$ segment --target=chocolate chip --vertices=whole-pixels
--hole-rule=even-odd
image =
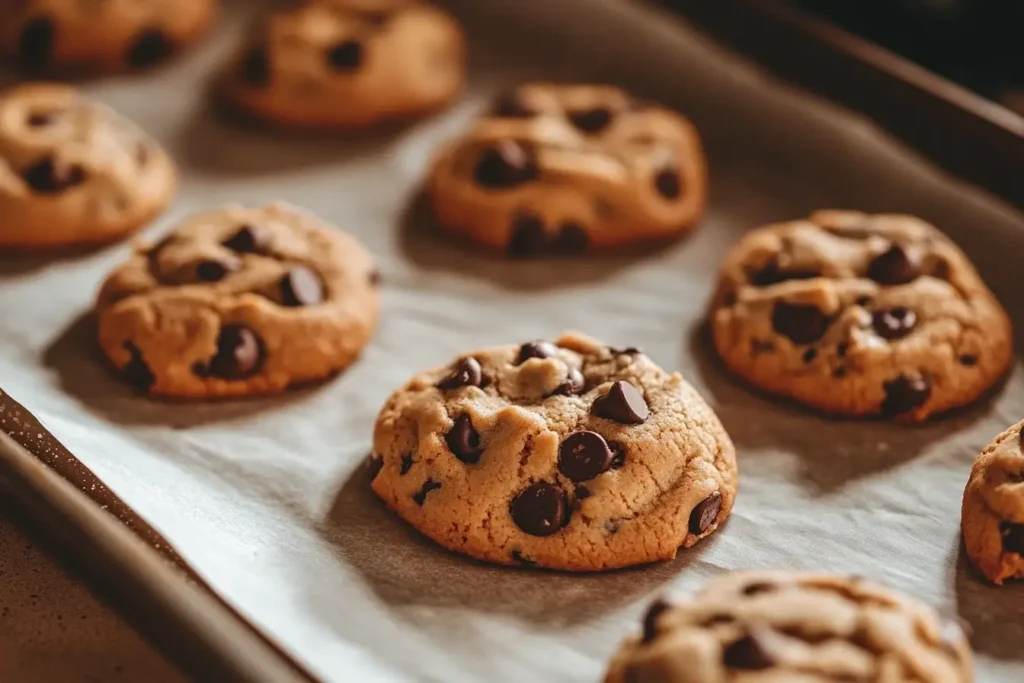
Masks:
[[[770,667],[774,664],[775,660],[771,653],[769,639],[772,633],[764,628],[752,628],[749,634],[726,647],[723,652],[723,661],[726,666],[732,669],[747,670],[758,670]]]
[[[468,464],[474,464],[478,462],[483,449],[480,443],[480,435],[473,426],[470,416],[464,413],[455,420],[453,426],[445,436],[446,443],[453,454],[461,461]]]
[[[959,362],[963,365],[968,367],[972,367],[977,365],[978,361],[978,357],[975,355],[965,354],[959,356]]]
[[[477,183],[482,187],[489,189],[507,189],[533,180],[539,175],[534,150],[521,142],[510,140],[502,140],[484,149],[480,154],[474,172]]]
[[[547,236],[543,221],[539,216],[529,213],[518,214],[514,219],[507,248],[508,255],[514,257],[523,257],[536,255],[544,251],[547,241]]]
[[[537,115],[537,112],[526,106],[517,92],[513,91],[501,95],[496,99],[491,109],[491,115],[500,118],[531,118]]]
[[[42,127],[51,125],[57,117],[58,113],[54,111],[37,111],[29,114],[26,119],[26,123],[31,127]]]
[[[513,561],[523,566],[534,566],[536,563],[524,555],[518,550],[511,550],[511,557]]]
[[[264,360],[264,349],[261,339],[253,330],[244,324],[233,323],[222,326],[217,342],[217,353],[205,369],[205,373],[228,380],[241,380],[256,374],[260,371]]]
[[[56,33],[55,26],[52,20],[46,17],[36,17],[26,22],[22,28],[17,45],[17,60],[22,69],[33,71],[40,70],[47,66],[51,58],[55,42]]]
[[[905,250],[897,244],[893,244],[889,249],[875,257],[868,266],[867,276],[878,283],[886,285],[898,285],[907,283],[917,278],[919,274],[918,266],[913,262]]]
[[[798,345],[808,344],[818,341],[825,333],[832,321],[817,306],[782,302],[777,302],[773,308],[772,319],[772,326],[775,331],[785,336]]]
[[[516,525],[524,532],[533,536],[548,536],[562,528],[567,522],[567,503],[565,494],[558,487],[546,482],[538,482],[521,491],[510,503],[510,513]]]
[[[715,491],[702,501],[695,506],[691,512],[689,519],[689,530],[691,534],[698,535],[702,534],[716,521],[722,506],[722,497],[720,491]]]
[[[818,353],[817,349],[812,348],[808,348],[802,355],[802,359],[805,364],[810,363],[817,357]]]
[[[612,449],[613,457],[611,464],[611,469],[616,470],[624,466],[626,458],[626,447],[622,444],[614,441],[609,443],[609,447]]]
[[[226,247],[238,253],[257,253],[265,251],[269,246],[271,239],[270,231],[260,225],[247,225],[242,226],[230,237],[221,244]]]
[[[583,132],[589,134],[594,134],[599,132],[606,128],[611,122],[613,117],[611,110],[601,107],[591,109],[568,112],[567,116],[574,126]]]
[[[642,643],[648,644],[654,641],[658,634],[657,624],[659,617],[672,606],[664,599],[658,598],[648,608],[643,619],[643,630]]]
[[[411,453],[403,454],[402,459],[400,470],[400,475],[404,476],[408,473],[411,468],[413,464],[413,457]]]
[[[581,485],[576,485],[574,488],[574,495],[577,501],[581,501],[591,496],[592,493],[587,486]]]
[[[230,272],[236,269],[236,264],[217,260],[203,260],[196,265],[195,273],[198,280],[204,282],[215,282],[221,280]]]
[[[324,300],[324,286],[319,276],[311,268],[304,266],[297,266],[290,269],[281,279],[280,285],[283,305],[290,307],[295,307],[319,304]]]
[[[836,348],[836,352],[838,357],[845,357],[848,351],[849,347],[849,341],[845,340],[838,344]]]
[[[893,340],[907,336],[915,327],[917,320],[915,312],[905,307],[894,307],[877,311],[873,314],[872,323],[877,334],[884,339]]]
[[[442,487],[442,484],[432,479],[428,479],[418,491],[412,496],[415,503],[421,507],[424,503],[426,498],[429,493]]]
[[[930,396],[931,390],[931,383],[926,377],[910,377],[906,375],[901,375],[894,380],[884,384],[885,399],[882,404],[882,414],[888,416],[895,416],[906,413],[924,404]]]
[[[755,582],[747,585],[742,589],[742,593],[747,596],[752,596],[775,591],[778,587],[777,585],[769,582]]]
[[[121,372],[125,381],[129,383],[132,387],[141,392],[147,392],[155,381],[155,377],[146,363],[140,350],[132,342],[124,342],[123,348],[130,353],[130,360],[123,368]]]
[[[781,267],[777,257],[774,257],[758,271],[751,276],[751,282],[757,286],[769,286],[791,280],[797,280],[812,279],[820,276],[820,272],[812,269],[788,268]]]
[[[329,65],[336,70],[353,70],[357,69],[362,65],[364,58],[364,48],[361,42],[354,39],[347,39],[332,46],[326,52],[326,58]]]
[[[480,387],[483,379],[481,364],[474,358],[469,357],[461,359],[455,364],[450,373],[437,384],[438,388],[444,390],[451,390],[466,386]]]
[[[574,482],[581,482],[591,480],[609,470],[613,458],[613,454],[606,440],[598,433],[591,431],[581,431],[570,434],[562,443],[559,449],[558,468],[560,472]]]
[[[624,424],[642,424],[649,416],[649,408],[642,394],[631,383],[624,381],[616,381],[606,394],[595,400],[592,409],[593,414]]]
[[[565,254],[576,254],[583,253],[588,248],[590,240],[589,236],[585,228],[581,224],[573,222],[566,222],[562,224],[555,242],[555,249],[558,253]]]
[[[164,60],[174,52],[175,46],[168,36],[155,27],[142,32],[130,47],[127,57],[128,65],[134,68],[142,68],[152,66]]]
[[[585,389],[585,379],[581,371],[575,368],[570,368],[567,374],[566,380],[554,390],[553,395],[561,395],[568,396],[579,395]]]
[[[554,357],[557,353],[557,347],[553,344],[549,342],[541,340],[535,340],[520,345],[515,365],[520,365],[526,361],[533,358],[544,359]]]
[[[264,47],[256,47],[249,50],[242,59],[239,68],[239,76],[245,84],[256,87],[266,86],[270,80],[270,64],[268,52]]]
[[[654,180],[656,189],[660,195],[667,199],[675,200],[681,196],[682,190],[682,180],[677,169],[673,168],[665,168],[657,172]]]
[[[70,164],[53,157],[46,157],[25,171],[23,175],[25,182],[36,192],[42,194],[51,194],[58,193],[84,182],[86,178],[85,170],[77,164]]]
[[[613,356],[624,355],[635,356],[643,353],[642,349],[633,346],[625,347],[618,347],[608,346],[608,350]]]
[[[367,459],[366,465],[370,480],[372,482],[383,468],[383,458],[376,454],[371,454]]]
[[[859,306],[863,307],[867,307],[871,303],[872,299],[870,296],[863,295],[856,298],[855,303]]]
[[[1024,524],[1019,524],[1005,521],[1000,523],[999,527],[1002,540],[1002,545],[1004,552],[1016,553],[1024,556]]]

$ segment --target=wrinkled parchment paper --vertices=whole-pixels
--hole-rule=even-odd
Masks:
[[[474,63],[470,92],[453,110],[432,120],[353,136],[288,136],[239,126],[211,112],[203,84],[230,49],[239,26],[229,20],[204,47],[157,75],[117,78],[88,85],[89,91],[141,122],[175,153],[185,180],[173,209],[144,233],[154,238],[185,213],[225,203],[285,199],[312,209],[357,235],[377,254],[385,277],[382,326],[360,362],[332,382],[277,398],[212,405],[162,404],[135,397],[96,360],[88,311],[101,276],[126,255],[126,246],[49,259],[4,256],[0,264],[0,385],[35,413],[70,449],[166,536],[218,592],[310,669],[330,681],[596,681],[617,640],[634,628],[645,603],[663,591],[690,592],[721,571],[757,567],[808,568],[872,575],[972,625],[979,681],[1024,681],[1024,585],[990,588],[971,571],[958,545],[959,501],[973,457],[995,434],[1024,415],[1024,386],[1018,369],[993,399],[922,428],[827,420],[749,392],[717,366],[699,331],[718,260],[740,233],[759,223],[802,216],[821,206],[914,212],[938,224],[966,249],[1024,330],[1017,272],[1024,243],[1024,216],[945,176],[861,119],[778,84],[751,65],[722,53],[665,14],[622,0],[453,0],[473,37]],[[368,452],[375,413],[390,391],[414,372],[476,347],[555,335],[569,327],[618,344],[638,344],[665,367],[682,371],[716,408],[739,448],[741,483],[737,507],[724,529],[671,563],[602,575],[575,575],[486,567],[445,552],[410,530],[371,496],[361,464]],[[695,120],[708,146],[712,185],[710,211],[696,235],[664,249],[568,262],[507,263],[431,237],[416,193],[433,148],[459,131],[495,90],[525,78],[611,81],[675,106]]]

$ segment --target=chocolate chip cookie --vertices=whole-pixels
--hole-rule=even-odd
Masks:
[[[0,49],[25,70],[35,72],[56,68],[68,68],[92,70],[112,70],[150,67],[165,60],[186,44],[195,40],[204,33],[217,13],[220,0],[21,0],[0,4]]]
[[[706,169],[698,133],[684,117],[661,106],[637,100],[617,87],[600,85],[527,84],[501,96],[470,132],[441,152],[433,165],[428,189],[439,222],[446,229],[517,257],[545,254],[578,254],[592,247],[610,247],[674,236],[691,229],[703,212],[706,199]]]
[[[744,236],[725,260],[709,316],[715,347],[727,366],[749,382],[772,393],[787,396],[828,413],[851,416],[878,415],[912,423],[974,401],[1004,374],[1012,358],[1012,332],[1009,319],[965,255],[936,228],[912,216],[826,211],[813,214],[809,219],[760,228]]]
[[[320,380],[348,366],[368,341],[377,321],[376,275],[370,254],[353,238],[312,215],[281,203],[262,208],[233,207],[193,215],[155,246],[139,246],[130,260],[112,273],[101,288],[97,303],[99,344],[125,380],[149,395],[180,398],[211,398],[277,393],[291,385]]]
[[[421,115],[440,108],[452,101],[465,85],[466,47],[460,27],[444,11],[417,0],[315,0],[275,13],[233,62],[224,80],[225,96],[242,110],[268,121],[302,127],[361,127],[383,120]]]
[[[166,208],[176,190],[176,175],[172,162],[159,145],[131,122],[105,106],[84,99],[74,87],[54,84],[29,84],[0,93],[0,247],[54,247],[99,243],[116,239],[149,222]]]
[[[371,462],[373,490],[406,521],[445,547],[489,562],[570,570],[597,571],[674,558],[679,547],[689,547],[710,534],[729,516],[738,484],[734,447],[715,414],[679,374],[667,373],[636,348],[615,349],[574,333],[552,342],[536,341],[467,353],[446,366],[422,372],[390,397],[377,418]]]
[[[968,555],[983,575],[1000,586],[1005,579],[1024,578],[1024,454],[1022,450],[1022,422],[1003,432],[981,452],[973,467],[964,494],[962,505],[962,530]]]
[[[673,604],[660,600],[652,604],[644,618],[642,633],[627,639],[613,658],[604,683],[776,683],[969,683],[973,680],[970,648],[959,625],[941,619],[923,604],[861,579],[819,574],[758,571],[727,574],[710,582],[704,591],[690,601]]]

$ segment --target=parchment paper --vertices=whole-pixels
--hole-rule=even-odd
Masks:
[[[173,150],[185,177],[174,209],[145,232],[152,238],[189,212],[233,201],[261,202],[282,198],[310,208],[358,235],[378,256],[385,277],[382,326],[360,362],[334,381],[279,398],[217,405],[162,404],[135,397],[98,362],[87,312],[99,280],[127,254],[125,245],[61,258],[3,257],[0,279],[0,385],[39,416],[70,449],[162,532],[220,593],[315,672],[330,681],[596,681],[612,649],[656,593],[693,590],[721,571],[757,567],[812,568],[873,576],[962,618],[973,627],[979,681],[1024,681],[1024,585],[990,588],[971,571],[959,547],[959,505],[971,462],[983,444],[1024,414],[1024,385],[1018,372],[983,404],[921,428],[828,420],[750,392],[718,367],[699,330],[719,259],[742,231],[767,221],[799,217],[821,206],[914,212],[937,223],[969,252],[1020,326],[1024,319],[1016,273],[1024,245],[1024,216],[932,169],[863,120],[782,86],[657,11],[620,0],[453,0],[473,37],[474,65],[469,96],[448,113],[425,122],[348,137],[287,136],[225,122],[209,109],[203,84],[231,47],[238,26],[227,27],[197,52],[161,73],[92,83],[88,91],[133,116]],[[390,391],[414,372],[477,346],[556,336],[564,328],[576,328],[615,344],[641,344],[663,367],[682,370],[716,408],[739,448],[741,484],[737,507],[725,528],[675,561],[635,570],[587,576],[487,567],[448,553],[415,534],[370,495],[363,469],[376,411]],[[711,166],[711,209],[696,235],[660,250],[566,262],[507,262],[434,238],[416,196],[431,150],[457,132],[497,89],[525,78],[611,81],[675,106],[693,118],[705,137]]]

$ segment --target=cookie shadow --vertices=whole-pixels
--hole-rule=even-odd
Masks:
[[[1019,617],[1024,611],[1024,580],[1009,580],[1002,586],[996,586],[981,575],[970,560],[961,541],[958,545],[954,585],[957,615],[969,628],[969,634],[972,646],[975,651],[1000,660],[1021,661],[1020,643],[1024,642],[1024,625]]]
[[[406,206],[399,227],[399,247],[404,256],[421,268],[430,271],[450,271],[465,277],[489,281],[505,289],[536,291],[597,282],[612,276],[619,270],[634,266],[683,241],[685,237],[618,248],[614,251],[595,252],[577,256],[551,256],[532,258],[511,258],[500,252],[475,246],[467,239],[452,235],[442,229],[433,211],[425,191],[421,187]]]
[[[907,425],[869,418],[832,418],[804,407],[795,401],[769,394],[747,384],[727,370],[714,350],[706,322],[694,329],[687,343],[702,389],[710,397],[715,410],[743,458],[748,458],[760,451],[792,453],[799,459],[802,479],[821,496],[848,486],[851,482],[896,468],[920,456],[927,448],[965,430],[988,414],[1002,384],[971,406],[951,412],[920,425]]]
[[[13,276],[31,273],[46,267],[88,258],[120,243],[115,241],[109,243],[72,247],[64,247],[45,249],[27,249],[19,248],[15,249],[0,247],[0,277],[7,276]]]
[[[600,573],[578,573],[489,565],[446,550],[402,521],[372,492],[367,467],[359,466],[337,493],[330,510],[318,529],[324,539],[334,548],[339,559],[355,569],[381,601],[396,608],[411,607],[449,608],[507,616],[538,626],[563,626],[588,622],[658,591],[690,566],[698,562],[701,554],[715,542],[712,538],[695,548],[683,551],[674,561]],[[345,615],[324,615],[337,620]]]
[[[266,410],[271,410],[315,394],[323,388],[322,384],[298,388],[278,396],[228,401],[199,401],[192,403],[148,398],[139,394],[118,378],[96,342],[96,322],[94,313],[88,312],[80,315],[48,345],[43,354],[43,364],[57,375],[62,389],[85,408],[111,422],[122,425],[160,425],[180,429],[233,420]]]

